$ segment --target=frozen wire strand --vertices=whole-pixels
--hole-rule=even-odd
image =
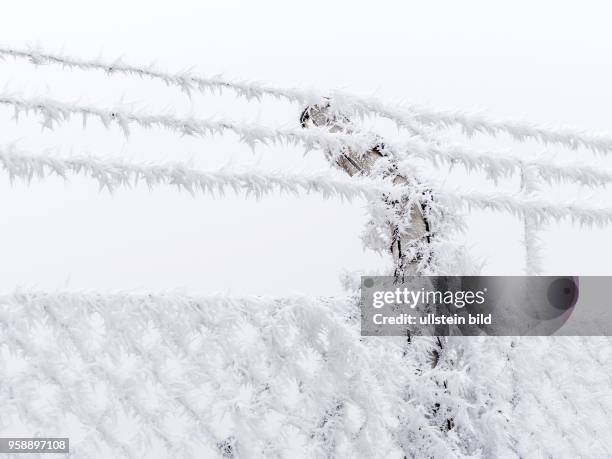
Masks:
[[[236,172],[223,169],[212,171],[200,171],[179,163],[170,163],[162,165],[136,164],[118,160],[109,160],[86,156],[76,156],[68,158],[61,158],[45,154],[30,154],[17,151],[12,145],[0,150],[0,163],[11,179],[19,178],[28,182],[35,178],[42,179],[54,175],[66,179],[68,174],[86,176],[97,181],[101,190],[106,188],[111,192],[121,187],[128,187],[143,182],[150,188],[165,185],[173,185],[193,195],[197,192],[222,196],[227,190],[258,198],[274,192],[282,192],[295,195],[317,193],[326,198],[336,197],[350,201],[355,198],[378,199],[382,193],[398,194],[403,190],[388,182],[376,182],[366,179],[354,179],[333,176],[329,173],[296,174],[261,171]]]
[[[327,96],[323,96],[315,92],[294,88],[277,88],[259,83],[230,81],[219,76],[209,77],[196,76],[188,72],[176,73],[170,73],[156,70],[153,65],[145,66],[137,66],[124,63],[121,59],[106,61],[91,59],[82,59],[31,49],[24,49],[0,48],[0,58],[9,57],[25,59],[35,65],[54,64],[67,68],[85,70],[101,70],[110,75],[119,74],[136,76],[164,82],[168,86],[173,86],[178,88],[189,96],[195,91],[203,93],[208,92],[212,93],[230,90],[249,101],[254,100],[260,101],[264,96],[299,104],[303,106],[333,102],[334,110],[338,112],[344,112],[349,111],[362,117],[370,113],[374,113],[394,121],[414,134],[428,139],[428,134],[409,119],[403,119],[400,110],[384,106],[373,98],[371,102],[339,91],[333,91]],[[380,106],[376,111],[367,104],[375,104]]]
[[[521,200],[511,196],[497,194],[439,191],[434,192],[436,202],[432,202],[426,186],[413,184],[398,186],[383,180],[376,181],[363,178],[339,178],[328,173],[314,174],[296,174],[261,171],[235,172],[222,169],[214,171],[200,171],[179,163],[156,165],[127,163],[119,160],[110,160],[91,157],[79,157],[61,158],[45,154],[34,155],[17,151],[12,145],[0,149],[0,164],[12,180],[19,178],[28,182],[35,178],[41,179],[54,175],[65,178],[69,174],[88,176],[97,181],[101,189],[114,190],[119,187],[128,187],[137,183],[146,183],[150,188],[162,185],[174,185],[193,194],[198,192],[222,195],[228,190],[258,197],[275,192],[286,192],[291,194],[318,193],[326,197],[339,197],[343,199],[363,198],[369,201],[378,200],[383,192],[395,200],[407,195],[411,201],[435,206],[438,200],[449,209],[463,207],[508,212],[520,218],[530,218],[539,224],[551,220],[560,220],[566,218],[583,225],[603,225],[612,223],[612,209],[589,208],[574,203],[558,205],[536,200]]]
[[[73,115],[82,116],[85,125],[89,117],[98,118],[107,128],[112,124],[118,125],[127,137],[130,133],[130,125],[136,124],[144,128],[161,127],[186,135],[195,136],[203,136],[230,131],[236,133],[244,143],[252,147],[258,143],[267,144],[301,144],[307,149],[322,148],[339,154],[344,146],[360,151],[366,151],[374,146],[378,140],[372,133],[331,133],[323,128],[301,129],[276,129],[221,120],[203,120],[192,118],[179,118],[168,115],[145,115],[127,111],[104,109],[88,106],[70,104],[48,99],[22,98],[15,96],[0,96],[0,104],[14,107],[16,120],[22,111],[26,113],[33,112],[43,117],[43,126],[52,129],[56,123],[66,122]],[[532,166],[537,168],[542,178],[549,183],[565,180],[572,181],[589,186],[603,186],[612,182],[612,174],[589,167],[578,165],[557,165],[548,161],[534,160],[530,161],[504,157],[489,153],[475,153],[458,146],[443,147],[413,139],[399,144],[385,143],[389,150],[399,158],[404,155],[420,157],[434,163],[461,164],[469,171],[482,168],[490,178],[494,180],[520,172],[524,166]]]
[[[460,163],[468,172],[479,170],[484,171],[488,178],[496,182],[499,178],[508,177],[522,172],[525,168],[535,169],[541,180],[550,184],[563,181],[574,182],[588,187],[605,186],[612,183],[612,173],[601,169],[576,163],[557,164],[549,160],[534,159],[530,160],[505,156],[503,153],[474,151],[457,145],[442,146],[429,144],[413,139],[403,143],[399,147],[391,146],[391,148],[398,149],[403,155],[416,157],[430,161],[436,166],[443,164],[453,166]]]
[[[188,72],[171,73],[156,70],[153,65],[145,66],[138,66],[125,63],[120,59],[112,61],[104,61],[100,59],[82,59],[68,56],[29,49],[0,48],[0,56],[25,59],[35,65],[55,64],[67,68],[85,70],[101,70],[110,75],[115,74],[122,74],[161,81],[167,85],[176,87],[188,95],[195,91],[202,92],[209,91],[213,93],[225,89],[232,90],[238,95],[249,100],[260,100],[264,96],[271,96],[275,98],[305,104],[315,104],[323,102],[325,98],[313,92],[297,89],[285,89],[275,88],[257,83],[237,82],[224,79],[219,76],[209,77],[196,76]]]
[[[366,151],[374,146],[375,140],[372,136],[361,134],[330,133],[323,128],[303,129],[280,129],[220,120],[189,118],[179,118],[168,115],[158,115],[138,114],[130,111],[103,109],[91,106],[72,104],[49,99],[35,98],[22,98],[4,94],[0,98],[0,105],[13,106],[15,119],[18,120],[21,112],[28,114],[32,112],[41,116],[43,127],[53,129],[56,124],[67,122],[73,116],[81,116],[85,128],[89,118],[97,119],[107,128],[114,124],[120,128],[126,137],[130,135],[130,125],[136,125],[146,129],[156,128],[164,128],[183,135],[199,137],[223,133],[228,131],[237,134],[242,142],[254,148],[257,143],[268,145],[273,144],[302,145],[307,151],[317,148],[340,153],[343,147],[348,147],[358,151]]]
[[[585,148],[598,153],[612,153],[612,137],[590,134],[572,129],[551,129],[524,122],[491,120],[481,115],[449,111],[433,110],[413,105],[404,107],[394,107],[375,98],[363,98],[339,91],[332,91],[325,97],[315,92],[298,89],[278,88],[257,83],[235,82],[219,77],[206,78],[186,73],[169,73],[156,70],[151,66],[136,66],[124,63],[120,60],[110,61],[80,59],[33,49],[0,48],[0,56],[26,59],[37,65],[46,64],[56,64],[65,67],[86,70],[102,70],[110,74],[119,73],[154,79],[162,81],[167,85],[177,87],[189,94],[194,91],[221,91],[225,89],[234,91],[238,96],[251,100],[261,100],[264,95],[306,105],[332,101],[334,110],[341,112],[351,112],[362,116],[373,114],[392,120],[399,126],[421,133],[421,129],[415,127],[415,122],[432,127],[442,129],[454,126],[460,126],[465,134],[470,136],[477,133],[495,136],[504,132],[519,141],[531,139],[547,144],[562,145],[571,149]]]
[[[607,154],[612,152],[612,137],[604,135],[592,134],[569,128],[553,129],[547,128],[533,124],[522,122],[503,120],[497,121],[488,119],[484,116],[453,111],[439,111],[413,106],[408,108],[414,119],[425,125],[443,129],[449,128],[453,126],[460,126],[464,134],[471,137],[475,134],[483,134],[493,136],[504,133],[518,141],[535,140],[547,145],[553,144],[560,145],[573,150],[584,148],[596,153]]]
[[[572,222],[585,226],[600,226],[612,224],[612,208],[590,208],[573,202],[565,204],[557,204],[535,199],[517,199],[512,196],[493,193],[461,192],[447,192],[443,194],[437,194],[447,207],[463,206],[470,208],[502,212],[507,212],[519,218],[530,218],[538,225],[552,221],[559,221],[566,218]]]

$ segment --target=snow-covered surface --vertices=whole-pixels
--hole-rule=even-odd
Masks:
[[[358,311],[350,299],[261,298],[189,297],[179,295],[91,294],[51,294],[23,292],[0,299],[2,322],[2,436],[38,433],[70,437],[73,457],[121,457],[124,453],[131,457],[202,457],[232,451],[239,457],[264,457],[299,454],[305,457],[322,456],[334,450],[345,456],[363,455],[367,457],[399,449],[393,439],[405,425],[414,423],[406,391],[414,368],[404,364],[398,344],[386,340],[362,341],[359,336]]]
[[[612,344],[609,338],[548,337],[544,338],[448,338],[437,367],[431,370],[428,351],[436,346],[433,339],[359,337],[359,311],[354,298],[191,297],[178,294],[41,293],[24,291],[0,297],[0,358],[2,414],[0,436],[70,436],[71,457],[367,457],[608,457],[612,452],[612,399],[609,393],[612,371]],[[455,426],[447,433],[444,426],[449,418]],[[436,402],[444,407],[432,415]]]

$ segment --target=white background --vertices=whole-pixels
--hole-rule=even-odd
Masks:
[[[609,2],[522,1],[502,2],[478,1],[378,2],[196,1],[22,1],[0,3],[0,39],[5,46],[41,45],[44,49],[84,57],[124,58],[129,62],[145,65],[155,60],[161,69],[176,70],[191,68],[205,75],[221,73],[232,78],[262,81],[285,87],[338,88],[392,102],[418,103],[437,108],[484,111],[493,116],[612,133],[610,122],[612,67],[609,56],[612,39]],[[338,294],[341,290],[337,274],[342,270],[377,269],[386,265],[383,257],[363,251],[359,237],[366,218],[362,202],[344,203],[311,198],[270,197],[258,202],[230,196],[223,199],[196,198],[169,188],[122,190],[111,196],[86,179],[58,180],[11,185],[7,177],[0,174],[0,289],[8,292],[17,287],[54,289],[137,290],[181,289],[193,292]],[[304,157],[299,148],[258,148],[254,155],[231,136],[209,139],[182,138],[169,132],[136,130],[128,141],[117,129],[107,131],[93,123],[83,132],[79,119],[52,132],[41,130],[37,118],[29,117],[15,126],[10,109],[0,108],[0,144],[16,141],[21,148],[35,152],[57,147],[58,154],[86,153],[144,161],[191,160],[196,167],[257,167],[296,171],[323,170],[329,167],[318,151]],[[97,73],[33,67],[23,62],[0,61],[0,81],[5,91],[97,105],[219,117],[289,127],[296,126],[300,107],[278,102],[246,103],[231,96],[195,96],[193,100],[159,83]],[[610,274],[610,229],[591,231],[567,226],[543,232],[547,274]],[[483,273],[520,274],[522,269],[521,224],[513,218],[481,212],[469,218],[469,232],[461,237],[469,251],[485,263]],[[544,152],[561,160],[581,159],[611,169],[610,159],[535,145],[516,145],[502,138],[492,141],[476,140],[473,145],[533,154]],[[550,200],[579,198],[594,205],[610,206],[611,190],[582,190],[570,186],[542,192]],[[479,177],[467,182],[464,174],[441,171],[431,180],[466,189],[494,189]],[[500,188],[515,193],[519,184],[509,179]]]

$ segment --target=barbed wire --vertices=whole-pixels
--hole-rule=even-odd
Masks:
[[[117,125],[127,137],[131,134],[130,126],[135,125],[145,129],[164,128],[187,136],[206,136],[231,132],[239,136],[240,140],[252,148],[257,144],[268,145],[272,144],[301,145],[308,151],[316,148],[338,153],[344,148],[365,152],[377,145],[380,140],[374,133],[361,131],[348,133],[330,132],[324,128],[298,129],[281,129],[224,120],[189,118],[181,118],[170,115],[154,115],[119,109],[109,109],[63,102],[45,98],[25,98],[13,95],[0,95],[0,104],[13,107],[17,121],[22,112],[26,114],[33,113],[42,117],[41,125],[52,130],[55,125],[69,121],[72,116],[81,116],[85,127],[90,117],[96,119],[108,128]],[[469,171],[482,170],[492,180],[520,173],[525,166],[534,167],[539,171],[541,178],[549,183],[565,181],[570,181],[589,186],[603,186],[612,182],[612,173],[580,164],[568,164],[560,165],[544,160],[526,160],[506,156],[502,153],[477,152],[458,145],[444,146],[427,143],[417,138],[395,143],[385,141],[385,151],[398,157],[418,157],[436,164],[443,163],[449,165],[460,164]]]
[[[138,126],[144,129],[163,128],[185,136],[202,137],[231,132],[239,136],[240,141],[253,148],[258,144],[267,145],[281,144],[286,145],[302,145],[307,151],[319,148],[331,151],[338,151],[347,146],[358,151],[366,151],[374,146],[375,139],[368,135],[360,133],[332,133],[322,129],[307,130],[296,128],[283,129],[266,127],[258,124],[251,124],[215,119],[203,119],[159,114],[155,115],[120,109],[109,109],[64,102],[45,98],[25,98],[13,95],[0,95],[0,105],[13,106],[15,118],[18,122],[21,113],[34,113],[42,118],[41,123],[44,128],[53,129],[57,124],[66,123],[73,117],[82,117],[83,127],[86,127],[89,119],[95,119],[108,128],[114,125],[120,128],[127,138],[130,134],[132,126]]]
[[[386,194],[397,200],[405,195],[412,201],[430,204],[432,198],[427,186],[415,183],[396,185],[383,179],[375,180],[364,177],[339,177],[328,172],[320,173],[294,173],[250,170],[240,171],[221,169],[213,171],[201,171],[180,163],[170,163],[161,165],[130,163],[120,160],[110,160],[92,156],[78,156],[63,158],[44,153],[36,154],[20,152],[12,144],[0,149],[0,164],[12,180],[17,178],[30,182],[33,178],[43,179],[53,175],[64,178],[69,174],[86,176],[97,181],[101,189],[113,190],[142,183],[151,188],[166,185],[172,185],[192,194],[199,193],[221,195],[229,191],[259,198],[265,195],[280,192],[295,195],[317,193],[326,198],[333,197],[349,200],[356,198],[375,200]],[[567,219],[586,226],[602,225],[612,223],[612,209],[586,207],[578,203],[556,204],[538,200],[522,199],[498,193],[482,193],[459,190],[436,190],[434,198],[450,208],[464,207],[507,212],[519,217],[529,218],[538,223]]]
[[[151,188],[170,185],[194,195],[198,193],[222,196],[229,191],[259,198],[272,193],[285,193],[293,195],[302,195],[316,193],[326,198],[336,197],[345,200],[378,198],[382,193],[399,194],[402,190],[389,182],[375,181],[365,178],[354,179],[335,175],[328,171],[320,173],[294,173],[257,170],[240,171],[224,169],[205,171],[199,170],[182,163],[151,164],[141,163],[131,163],[115,159],[110,160],[94,156],[75,156],[64,158],[44,153],[34,154],[18,151],[15,146],[9,145],[0,149],[0,164],[11,180],[20,179],[30,183],[33,179],[44,179],[51,176],[55,176],[67,179],[69,175],[80,175],[93,179],[98,183],[100,190],[106,189],[112,191],[122,187],[129,187],[142,183]]]
[[[505,120],[494,120],[484,115],[472,114],[456,111],[433,110],[415,105],[395,106],[383,102],[375,98],[360,97],[341,91],[330,91],[323,95],[318,92],[292,88],[279,88],[258,83],[233,81],[219,76],[213,77],[195,76],[189,72],[171,73],[157,70],[152,66],[138,66],[125,63],[120,59],[109,61],[98,59],[81,59],[59,54],[55,54],[32,48],[28,49],[18,49],[5,47],[0,49],[0,56],[26,59],[36,65],[54,64],[69,68],[85,70],[100,70],[110,74],[125,74],[162,81],[167,85],[177,87],[188,95],[195,91],[202,92],[217,92],[229,89],[239,96],[251,100],[260,100],[264,95],[304,105],[330,103],[335,111],[342,113],[348,112],[363,116],[374,114],[388,119],[418,135],[423,131],[418,125],[444,129],[458,125],[466,135],[470,136],[477,133],[494,136],[504,133],[518,141],[533,140],[546,144],[560,145],[574,150],[584,148],[600,154],[612,153],[612,137],[584,132],[571,128],[549,128],[530,123]]]

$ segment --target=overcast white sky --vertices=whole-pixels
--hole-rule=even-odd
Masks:
[[[309,88],[338,88],[387,100],[472,111],[484,110],[492,115],[558,126],[572,125],[597,132],[612,132],[610,121],[612,66],[609,58],[612,44],[609,2],[529,1],[496,2],[484,1],[375,2],[201,1],[34,1],[0,2],[0,40],[3,45],[21,47],[32,44],[82,57],[123,57],[133,63],[157,62],[163,69],[178,70],[193,67],[197,72]],[[364,204],[281,197],[256,201],[230,197],[222,200],[190,196],[171,189],[119,191],[111,197],[86,180],[10,185],[7,177],[0,175],[0,289],[8,292],[17,286],[83,289],[185,289],[191,291],[274,294],[296,292],[325,295],[339,293],[338,271],[383,267],[384,259],[362,250],[359,235],[365,221]],[[254,166],[296,171],[325,169],[328,165],[316,151],[305,158],[296,148],[258,148],[255,156],[234,138],[186,139],[169,133],[137,131],[127,142],[118,131],[94,125],[84,132],[78,121],[53,132],[42,132],[34,117],[15,126],[10,109],[0,109],[1,143],[16,141],[24,149],[58,148],[61,153],[91,153],[137,160],[192,160],[197,167]],[[249,104],[229,96],[187,98],[175,90],[154,82],[50,68],[38,70],[24,63],[0,62],[0,82],[7,90],[111,107],[119,105],[156,111],[172,108],[177,115],[218,116],[270,125],[295,126],[300,108],[282,103]],[[610,274],[610,230],[588,231],[563,227],[544,233],[547,272],[553,274]],[[521,274],[520,224],[512,218],[480,213],[470,219],[470,231],[464,236],[466,247],[486,261],[486,274]],[[610,190],[588,191],[567,187],[544,192],[549,199],[595,196],[593,204],[612,206]],[[466,183],[462,175],[442,172],[434,180],[470,189],[494,189],[480,178]],[[558,158],[580,157],[612,170],[610,159],[549,149]],[[474,144],[539,153],[543,147],[519,146],[501,140]],[[516,191],[516,182],[502,183],[504,191]]]

